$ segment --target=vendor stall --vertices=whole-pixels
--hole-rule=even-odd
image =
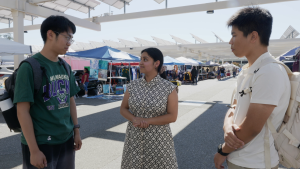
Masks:
[[[107,80],[108,78],[108,77],[112,77],[112,67],[113,63],[121,63],[125,62],[129,63],[128,70],[129,77],[130,77],[130,63],[132,62],[136,63],[140,61],[140,58],[136,56],[127,53],[107,46],[102,47],[89,50],[77,52],[70,52],[65,55],[83,58],[89,58],[91,63],[90,65],[93,72],[97,72],[89,76],[93,76],[95,74],[97,75],[99,80]],[[111,83],[113,78],[109,78],[109,84],[109,89],[111,89]],[[109,75],[107,76],[107,63],[109,63]],[[132,79],[130,78],[129,78],[129,82]],[[108,93],[110,94],[110,90]]]
[[[181,73],[183,73],[183,81],[186,83],[191,83],[193,82],[192,79],[191,71],[193,66],[200,66],[199,62],[196,61],[192,59],[190,59],[183,57],[178,57],[180,58],[175,58],[178,60],[184,63],[186,67],[185,71]]]

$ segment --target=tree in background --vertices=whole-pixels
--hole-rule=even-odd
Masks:
[[[12,41],[13,41],[13,37],[12,33],[3,33],[5,34],[0,34],[0,38],[4,38],[9,40]]]

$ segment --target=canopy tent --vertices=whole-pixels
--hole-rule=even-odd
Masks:
[[[65,55],[71,56],[85,58],[99,59],[106,60],[110,61],[112,65],[112,62],[118,62],[116,63],[123,62],[139,62],[140,60],[140,58],[138,57],[119,50],[107,46],[103,46],[103,47],[93,49],[84,51],[74,52],[69,52]],[[110,65],[110,78],[111,76],[111,70],[112,66],[111,67]],[[130,68],[129,70],[129,78],[130,76]],[[111,85],[111,77],[110,79],[110,87]],[[109,94],[110,96],[110,91]]]
[[[185,58],[186,57],[178,57],[180,58],[175,58],[178,60],[182,62],[186,65],[199,66],[199,63],[193,60]]]
[[[205,63],[206,64],[202,66],[218,66],[220,65],[211,61],[209,61]]]
[[[184,65],[186,64],[169,56],[165,56],[164,59],[164,65]]]
[[[280,61],[285,59],[288,58],[292,57],[297,54],[297,52],[300,48],[300,46],[297,47],[292,49],[288,51],[282,55],[278,57]]]
[[[204,65],[204,63],[195,59],[191,59],[199,63],[199,67],[200,66]]]
[[[85,66],[90,66],[90,61],[85,59],[78,58],[69,56],[61,56],[62,60],[63,59],[71,66],[72,70],[83,70]]]
[[[30,46],[19,43],[13,41],[7,40],[9,39],[0,38],[0,56],[4,56],[17,55],[30,54],[31,52],[31,48]]]
[[[138,57],[127,53],[107,46],[103,46],[103,47],[93,49],[84,51],[73,52],[69,52],[65,55],[71,56],[84,58],[88,58],[99,59],[108,60],[114,62],[139,62],[140,60],[140,58]]]

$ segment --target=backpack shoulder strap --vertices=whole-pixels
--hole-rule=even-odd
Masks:
[[[70,77],[70,75],[71,71],[69,66],[67,62],[63,59],[59,57],[58,57],[61,64],[62,62],[62,64],[67,72],[69,77]]]
[[[33,74],[34,83],[34,87],[35,93],[39,93],[37,92],[39,91],[42,84],[41,82],[43,71],[42,71],[40,63],[39,63],[35,58],[31,57],[27,59],[22,61],[20,64],[20,67],[22,63],[26,62],[30,64],[32,68]]]

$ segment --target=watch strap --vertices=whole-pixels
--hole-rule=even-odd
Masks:
[[[218,153],[222,155],[223,156],[227,156],[231,153],[224,153],[222,150],[222,144],[220,144],[218,148]]]
[[[78,128],[80,128],[80,125],[78,124],[76,125],[74,125],[73,129]]]

